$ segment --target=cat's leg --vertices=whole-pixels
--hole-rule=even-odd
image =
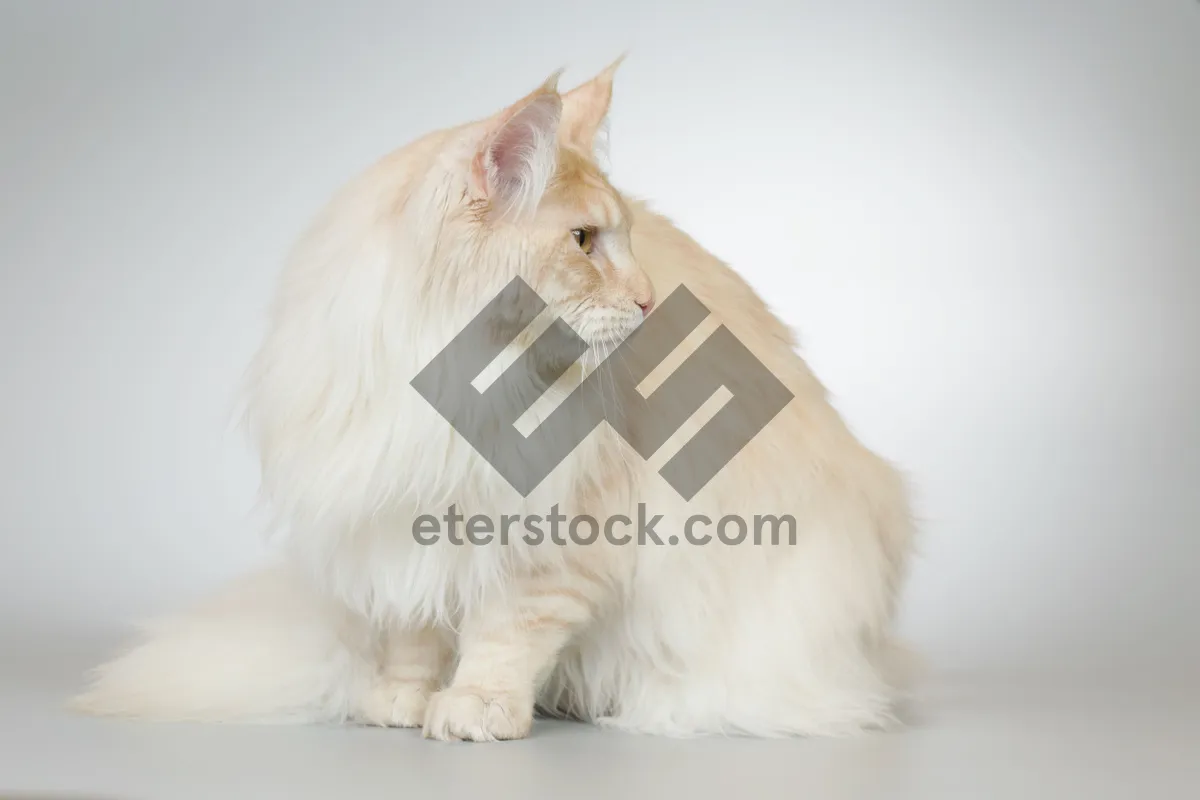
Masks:
[[[451,685],[431,698],[422,733],[427,738],[446,740],[492,741],[524,738],[531,730],[536,692],[553,669],[559,653],[575,633],[587,624],[611,594],[610,583],[603,575],[586,567],[568,565],[520,578],[508,603],[484,606],[464,619],[458,640],[459,662]]]
[[[395,627],[386,631],[380,649],[379,671],[367,689],[358,705],[357,719],[363,723],[391,727],[419,727],[423,724],[430,696],[440,687],[451,656],[451,648],[442,632],[434,627],[407,628]]]

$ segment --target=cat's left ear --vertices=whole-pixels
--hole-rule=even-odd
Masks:
[[[471,193],[478,199],[483,199],[501,215],[519,215],[531,212],[537,207],[556,169],[558,144],[557,135],[562,109],[562,98],[556,89],[560,71],[554,74],[539,88],[489,120],[472,161],[469,175]]]
[[[563,108],[559,136],[561,141],[586,153],[591,153],[594,149],[597,135],[604,123],[610,109],[615,73],[625,58],[624,54],[590,80],[563,95]]]

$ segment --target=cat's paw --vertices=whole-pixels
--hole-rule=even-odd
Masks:
[[[473,741],[477,742],[519,739],[529,735],[533,718],[533,703],[513,693],[489,692],[474,688],[456,688],[452,687],[432,695],[424,720],[423,737],[446,741]]]
[[[411,681],[384,681],[375,685],[362,700],[357,719],[364,724],[392,727],[410,728],[421,727],[425,719],[431,691],[425,684]]]

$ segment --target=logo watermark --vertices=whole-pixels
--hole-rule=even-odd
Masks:
[[[793,395],[725,326],[720,326],[652,393],[644,398],[636,389],[708,317],[709,311],[686,287],[677,288],[528,435],[522,434],[515,425],[542,395],[529,387],[550,387],[589,349],[588,343],[562,319],[556,319],[492,385],[478,391],[472,383],[547,307],[530,285],[517,277],[484,308],[410,383],[522,496],[528,496],[601,422],[606,422],[645,460],[653,456],[723,385],[731,399],[660,469],[660,475],[688,501],[790,402]]]

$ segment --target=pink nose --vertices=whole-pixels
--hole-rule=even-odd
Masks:
[[[639,307],[641,308],[643,313],[643,317],[649,314],[654,306],[654,302],[652,298],[644,302],[638,302]]]

